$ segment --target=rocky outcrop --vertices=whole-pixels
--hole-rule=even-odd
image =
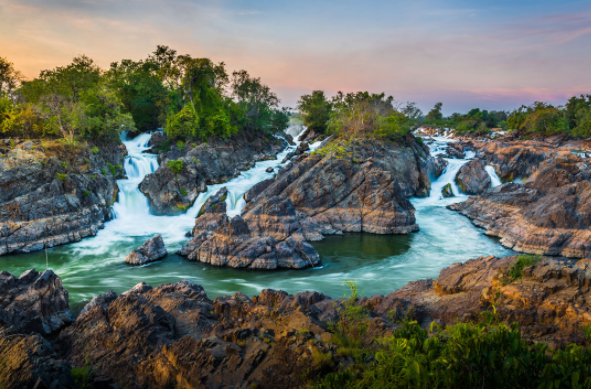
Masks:
[[[124,145],[119,142],[90,144],[70,146],[54,141],[29,141],[15,144],[5,156],[0,157],[0,255],[38,250],[81,240],[82,238],[96,235],[99,229],[112,217],[110,207],[117,197],[117,186],[116,179],[124,174],[121,167],[126,151]]]
[[[161,142],[151,150],[167,151],[158,155],[160,165],[157,171],[146,176],[139,187],[149,200],[152,212],[158,215],[171,215],[183,213],[189,206],[193,204],[200,192],[205,192],[208,185],[224,182],[237,176],[239,172],[253,167],[255,162],[264,160],[275,159],[277,154],[287,146],[287,142],[260,131],[242,131],[226,139],[211,139],[206,143],[194,144],[182,144],[180,149],[177,145],[167,146],[168,139],[153,139],[154,142]]]
[[[441,175],[445,170],[448,165],[448,161],[442,158],[438,157],[436,158],[430,158],[427,163],[428,168],[429,176],[435,179],[441,176]]]
[[[466,158],[466,151],[461,143],[455,142],[450,142],[447,148],[445,157],[449,158],[458,159],[462,159]]]
[[[450,182],[443,187],[441,192],[442,196],[446,198],[453,197],[456,195],[453,192],[452,186],[451,186]]]
[[[558,255],[577,258],[588,257],[591,253],[591,233],[588,229],[591,225],[591,194],[590,169],[577,157],[571,154],[563,158],[559,157],[541,164],[539,170],[523,184],[508,183],[488,190],[480,196],[472,197],[462,203],[453,204],[449,207],[472,219],[474,224],[487,230],[485,234],[501,238],[501,244],[516,251],[547,255]]]
[[[161,235],[155,235],[153,238],[149,239],[141,246],[131,252],[126,258],[126,263],[133,265],[143,265],[147,263],[156,261],[165,257],[169,254],[166,249]]]
[[[471,150],[476,152],[476,157],[484,161],[486,165],[492,165],[503,182],[510,182],[518,178],[526,179],[532,175],[538,168],[542,162],[551,160],[557,157],[565,157],[572,154],[570,149],[561,146],[559,142],[555,142],[536,140],[499,140],[489,141],[469,140],[460,142],[462,146],[465,150]]]
[[[5,271],[0,272],[0,329],[5,328],[16,333],[24,333],[35,332],[44,335],[48,335],[58,330],[71,321],[71,315],[69,307],[68,292],[62,286],[61,280],[50,269],[40,273],[33,269],[25,272],[18,278]]]
[[[412,311],[415,319],[425,326],[434,321],[447,325],[460,321],[482,321],[481,311],[492,310],[493,303],[499,320],[519,323],[524,336],[538,342],[547,343],[554,347],[562,347],[568,343],[584,343],[582,328],[591,324],[591,311],[587,301],[591,288],[591,275],[588,258],[579,261],[562,258],[530,258],[531,265],[521,266],[509,274],[519,257],[515,256],[500,258],[489,256],[470,260],[442,270],[437,280],[425,280],[414,282],[386,296],[374,296],[363,302],[377,315],[383,316],[389,312],[393,315],[403,316]],[[520,276],[512,276],[516,271]]]
[[[474,159],[462,166],[456,176],[456,184],[458,185],[462,192],[472,195],[480,194],[491,187],[491,179],[487,171],[486,172],[484,163],[478,159]]]
[[[231,219],[223,215],[212,213],[199,215],[192,233],[193,237],[179,253],[193,260],[224,266],[274,269],[279,267],[302,268],[314,266],[320,263],[318,253],[307,241],[321,240],[325,234],[341,234],[347,232],[365,232],[381,234],[406,234],[418,230],[412,204],[406,199],[407,195],[428,192],[430,169],[442,168],[442,162],[434,162],[424,148],[409,138],[409,146],[405,147],[387,141],[361,140],[342,146],[340,140],[334,140],[318,153],[301,155],[292,161],[273,178],[258,184],[245,194],[247,204],[241,215]],[[216,207],[217,200],[212,200],[224,194],[218,193],[205,208]]]
[[[216,266],[228,266],[238,268],[265,269],[290,268],[300,269],[320,265],[319,255],[300,233],[293,231],[288,231],[281,234],[276,231],[262,231],[258,229],[252,232],[249,226],[241,216],[230,218],[225,214],[225,201],[226,189],[222,188],[217,194],[209,198],[202,208],[192,232],[193,238],[182,247],[178,254],[185,256],[190,260],[206,263]],[[293,208],[281,212],[296,214]]]

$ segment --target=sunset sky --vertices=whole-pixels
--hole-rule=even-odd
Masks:
[[[289,1],[277,0],[239,1],[209,0],[0,0],[0,56],[7,57],[28,77],[35,77],[40,70],[66,64],[77,54],[87,54],[105,68],[112,62],[125,58],[144,59],[159,43],[175,48],[178,52],[225,62],[228,71],[245,69],[271,86],[281,98],[283,105],[294,106],[299,96],[320,88],[328,93],[367,90],[386,93],[401,101],[416,101],[425,112],[437,101],[443,101],[444,115],[477,107],[492,109],[511,109],[540,99],[560,105],[573,94],[591,93],[591,5],[589,1],[506,0],[485,1],[445,0],[385,1],[317,0]]]

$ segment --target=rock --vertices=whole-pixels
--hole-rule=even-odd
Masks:
[[[4,333],[0,330],[0,360],[2,364],[0,368],[0,381],[3,388],[31,388],[74,389],[78,387],[72,377],[70,364],[58,356],[49,342],[38,334],[29,335]]]
[[[25,272],[18,278],[5,271],[0,272],[0,329],[5,328],[14,333],[25,333],[34,332],[44,335],[48,335],[60,329],[71,321],[71,314],[69,306],[68,293],[62,286],[61,280],[50,269],[40,273],[32,269]]]
[[[451,197],[453,197],[456,195],[454,195],[452,187],[450,183],[447,183],[443,188],[441,192],[443,197],[447,198]]]
[[[267,179],[256,184],[250,189],[245,193],[244,198],[247,203],[251,201],[255,198],[261,193],[270,185],[274,182],[274,179]]]
[[[281,163],[284,163],[288,161],[294,157],[301,155],[306,152],[310,150],[309,143],[304,141],[303,140],[298,146],[295,151],[288,153]]]
[[[275,159],[277,154],[287,146],[286,140],[271,137],[261,131],[242,131],[226,139],[219,138],[211,139],[194,147],[185,147],[182,151],[173,145],[168,152],[160,155],[160,165],[156,172],[147,175],[139,186],[141,192],[147,196],[152,212],[158,215],[173,215],[183,213],[188,207],[194,203],[200,192],[205,192],[208,185],[224,182],[235,177],[239,172],[253,167],[255,162],[264,160]],[[167,163],[173,160],[182,160],[182,169],[177,173],[173,173]]]
[[[448,158],[459,159],[463,159],[466,157],[466,153],[463,145],[460,143],[452,142],[454,143],[449,143],[446,152],[446,157]]]
[[[240,216],[236,216],[231,219],[225,214],[214,219],[205,215],[198,218],[193,232],[194,236],[188,243],[184,245],[179,254],[185,256],[190,260],[206,263],[216,266],[228,266],[236,268],[266,269],[289,268],[301,269],[316,266],[320,264],[319,256],[313,247],[300,235],[295,234],[282,240],[278,240],[268,235],[253,235],[245,221]]]
[[[429,175],[430,176],[434,179],[435,179],[441,176],[441,175],[448,165],[448,161],[440,157],[436,157],[438,158],[429,158],[428,162],[427,163]]]
[[[460,188],[462,192],[473,195],[480,194],[491,187],[491,179],[488,173],[485,169],[485,165],[479,159],[474,159],[462,166],[456,176],[456,183]]]
[[[227,188],[223,186],[216,194],[208,198],[201,208],[199,212],[198,217],[205,213],[220,214],[226,214],[226,208]]]
[[[153,238],[149,239],[141,246],[131,252],[126,258],[126,263],[133,265],[142,265],[147,263],[156,261],[167,256],[168,253],[165,247],[162,237],[159,235],[155,235]]]
[[[559,255],[576,258],[591,256],[591,220],[588,215],[591,214],[591,183],[587,179],[590,171],[585,164],[578,163],[578,157],[573,156],[566,161],[560,158],[544,163],[538,172],[528,179],[525,184],[507,183],[491,189],[479,196],[469,198],[466,202],[454,204],[448,207],[472,219],[474,224],[487,230],[485,234],[501,238],[501,244],[516,251],[530,253],[548,255]]]
[[[48,141],[44,148],[13,148],[6,157],[0,159],[0,256],[12,253],[29,252],[78,241],[86,237],[95,235],[112,216],[110,207],[117,197],[117,178],[110,173],[103,174],[103,170],[108,171],[108,164],[117,165],[122,164],[126,153],[125,146],[118,141],[105,144],[96,144],[100,151],[96,154],[89,150],[95,146],[91,141],[87,148],[71,149],[63,147],[61,143]]]
[[[271,173],[275,171],[274,170],[272,167],[268,167],[266,170],[267,173]]]

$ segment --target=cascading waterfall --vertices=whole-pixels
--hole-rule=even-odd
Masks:
[[[488,165],[484,167],[486,171],[489,175],[491,179],[491,187],[495,187],[502,184],[501,180],[497,174],[493,166]]]

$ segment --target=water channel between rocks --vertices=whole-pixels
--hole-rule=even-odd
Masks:
[[[86,238],[80,242],[47,250],[49,267],[61,277],[65,288],[69,290],[71,306],[76,310],[93,297],[110,289],[120,293],[143,281],[153,286],[188,279],[203,286],[210,298],[242,291],[251,297],[266,288],[281,289],[291,293],[309,290],[319,291],[333,297],[342,296],[344,280],[357,280],[361,290],[368,296],[379,293],[385,294],[403,286],[410,281],[437,277],[441,269],[450,265],[483,255],[507,256],[514,252],[502,247],[497,240],[486,236],[466,218],[444,207],[450,203],[466,200],[467,196],[461,195],[454,181],[457,172],[468,160],[448,159],[449,165],[441,176],[432,183],[430,198],[412,198],[420,231],[410,235],[346,234],[342,236],[329,236],[323,241],[313,243],[325,264],[320,269],[257,271],[215,267],[186,260],[174,254],[187,240],[185,233],[191,229],[198,211],[207,198],[224,186],[228,188],[227,207],[229,216],[238,215],[244,205],[243,194],[256,183],[272,177],[274,173],[266,173],[268,167],[279,168],[287,152],[294,150],[294,145],[280,153],[275,160],[258,162],[255,167],[225,183],[208,186],[208,191],[201,194],[186,214],[178,216],[155,216],[150,214],[147,198],[137,189],[145,175],[155,171],[158,166],[156,155],[144,153],[151,135],[143,134],[134,139],[124,141],[128,151],[124,166],[128,179],[119,180],[119,200],[113,207],[117,218],[108,222],[96,237]],[[170,254],[166,259],[139,267],[132,267],[125,263],[125,256],[155,234],[161,234]],[[17,275],[30,268],[46,270],[46,256],[44,251],[0,257],[0,270],[5,270]],[[441,154],[450,140],[439,136],[430,146],[433,154]],[[451,184],[456,197],[443,198],[440,191],[447,183]],[[492,167],[486,167],[494,185],[501,184]],[[311,148],[318,148],[320,143],[316,142]]]

